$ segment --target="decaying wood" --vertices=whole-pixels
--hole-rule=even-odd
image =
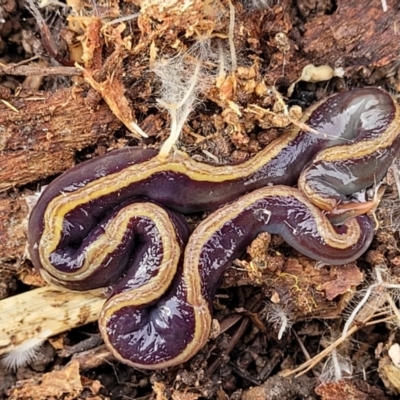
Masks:
[[[342,65],[347,71],[360,72],[362,77],[369,78],[365,74],[371,73],[373,69],[385,67],[398,60],[398,56],[400,52],[400,42],[398,38],[398,26],[400,22],[399,5],[396,0],[387,1],[390,12],[384,12],[380,1],[371,0],[367,1],[347,0],[337,1],[337,9],[330,15],[319,16],[313,21],[307,22],[305,32],[301,40],[302,48],[306,55],[307,60],[315,60],[320,64],[328,63],[333,66]]]
[[[28,219],[27,218],[29,212],[27,203],[22,195],[14,196],[8,195],[3,198],[0,198],[0,260],[14,260],[22,257],[24,253],[26,244],[26,235]]]
[[[50,336],[67,331],[73,327],[80,326],[97,320],[105,299],[100,291],[80,293],[63,291],[48,286],[36,289],[0,301],[0,355],[10,351],[16,346],[31,338],[45,339]]]
[[[372,399],[387,400],[389,399],[381,389],[375,386],[373,386],[364,380],[354,378],[352,379],[343,379],[337,382],[324,382],[315,388],[315,392],[324,400],[329,400],[349,398],[363,400]]]
[[[11,75],[30,76],[34,75],[45,76],[53,75],[66,76],[74,76],[81,75],[81,71],[79,69],[72,67],[65,67],[61,66],[53,67],[41,67],[29,65],[19,65],[15,64],[7,65],[0,65],[0,75]]]
[[[55,93],[24,93],[19,97],[6,103],[0,103],[0,193],[4,191],[60,173],[72,167],[76,163],[75,156],[76,152],[88,146],[96,145],[102,140],[107,140],[122,125],[105,104],[100,102],[94,109],[86,98],[86,94],[81,90],[72,89],[61,90]],[[0,259],[9,260],[23,257],[25,248],[28,208],[25,198],[29,193],[16,192],[11,194],[4,194],[0,200]]]
[[[282,52],[273,51],[269,69],[266,73],[266,79],[269,84],[277,82],[291,83],[299,77],[304,66],[311,63],[317,66],[322,65],[329,65],[334,68],[341,67],[345,70],[345,78],[365,79],[368,84],[372,84],[390,74],[392,68],[396,69],[400,51],[400,42],[398,38],[398,28],[400,20],[399,6],[397,0],[387,0],[389,12],[384,12],[380,1],[370,0],[361,2],[357,0],[340,0],[336,2],[336,9],[323,14],[317,12],[313,18],[306,13],[314,12],[312,6],[306,10],[299,10],[302,17],[308,20],[302,27],[303,32],[292,28],[292,22],[283,24],[283,20],[290,21],[290,17],[284,13],[281,22],[276,22],[269,28],[266,23],[265,29],[274,32],[279,25],[281,32],[288,36],[287,40],[288,46],[284,47],[276,35],[270,43],[272,48],[281,46]],[[286,2],[288,14],[290,8]]]
[[[105,104],[99,104],[95,110],[85,103],[84,93],[72,88],[59,91],[53,94],[45,93],[31,93],[9,101],[12,107],[7,104],[0,104],[0,192],[62,172],[71,167],[75,164],[75,152],[81,150],[86,147],[98,143],[100,139],[108,137],[114,133],[121,125]]]

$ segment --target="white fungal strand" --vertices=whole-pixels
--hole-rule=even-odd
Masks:
[[[16,370],[21,367],[31,364],[37,356],[43,344],[52,333],[49,329],[40,334],[40,336],[28,339],[16,346],[13,350],[8,353],[1,359],[1,363],[9,370]]]

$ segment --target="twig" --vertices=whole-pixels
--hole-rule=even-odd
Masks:
[[[2,99],[0,99],[1,102],[10,109],[16,113],[20,113],[18,112],[20,111],[11,104],[7,101]]]
[[[356,325],[351,328],[347,331],[346,335],[340,337],[334,342],[322,351],[312,358],[308,360],[293,370],[289,370],[283,371],[280,375],[284,377],[288,377],[294,374],[296,378],[304,374],[314,367],[326,357],[335,349],[344,342],[355,333],[363,327],[366,326],[374,325],[392,320],[396,317],[394,316],[389,316],[385,318],[380,319],[371,321],[375,316],[375,314],[371,314],[367,319],[363,321],[362,325],[358,326]]]
[[[45,331],[51,331],[52,336],[67,331],[75,327],[97,320],[105,300],[101,291],[93,292],[83,292],[81,293],[64,291],[47,286],[41,288],[35,289],[16,296],[9,297],[0,301],[0,354],[11,351],[17,346],[26,341],[37,337],[38,333]]]
[[[49,28],[34,1],[35,0],[26,0],[26,5],[29,10],[35,18],[39,27],[40,33],[42,39],[42,43],[45,49],[52,58],[64,66],[73,66],[74,62],[66,59],[60,54],[58,50]]]
[[[230,17],[229,28],[229,34],[228,38],[229,42],[231,57],[231,69],[233,72],[236,71],[237,67],[237,62],[236,51],[234,43],[234,36],[235,14],[235,10],[231,0],[229,0]]]
[[[136,18],[140,16],[142,14],[139,12],[137,13],[136,13],[120,17],[115,19],[108,22],[107,25],[111,25],[128,21]]]
[[[374,271],[376,276],[376,283],[371,284],[368,288],[364,296],[350,315],[344,327],[342,336],[345,336],[349,328],[357,316],[361,320],[365,320],[365,313],[375,315],[376,311],[386,302],[390,305],[391,309],[400,322],[400,312],[387,289],[400,290],[400,285],[398,284],[388,282],[383,279],[382,275],[383,269],[379,267],[375,267]],[[371,305],[371,301],[367,303],[374,291],[379,296],[371,298],[376,303]],[[365,310],[362,316],[359,315],[363,309]],[[364,308],[367,304],[369,309]]]
[[[19,65],[21,66],[15,64],[9,65],[0,64],[0,75],[11,75],[30,76],[34,75],[41,76],[48,76],[55,75],[72,76],[81,75],[82,73],[80,70],[74,67],[66,67],[62,66],[52,67],[41,67],[25,65]]]
[[[342,336],[318,354],[309,360],[305,362],[298,367],[292,370],[283,371],[280,375],[284,377],[290,376],[297,373],[296,378],[306,373],[316,365],[323,359],[329,355],[333,350],[341,344],[349,337],[359,329],[361,329],[357,326],[352,327],[347,333],[345,337]]]

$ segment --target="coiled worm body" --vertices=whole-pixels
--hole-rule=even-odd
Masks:
[[[300,252],[314,259],[338,265],[355,260],[368,248],[373,236],[373,223],[366,214],[350,218],[352,208],[358,208],[348,197],[365,189],[383,178],[400,147],[399,128],[400,115],[398,106],[389,94],[377,88],[366,88],[334,95],[308,110],[301,121],[320,134],[295,128],[284,134],[247,162],[238,165],[218,166],[199,163],[179,151],[161,160],[155,151],[132,148],[124,148],[78,165],[53,181],[44,192],[31,214],[29,224],[29,250],[33,263],[49,282],[74,290],[87,290],[112,285],[112,295],[106,303],[99,322],[101,333],[108,347],[119,360],[136,367],[155,369],[176,365],[191,358],[207,341],[211,323],[211,303],[222,274],[260,231],[281,234],[286,241]],[[215,210],[191,234],[182,213]],[[341,226],[334,226],[327,218],[343,214]]]

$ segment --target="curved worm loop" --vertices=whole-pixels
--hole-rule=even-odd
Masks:
[[[297,189],[280,186],[273,186],[259,189],[248,194],[231,204],[226,205],[205,219],[193,232],[186,247],[184,261],[174,281],[173,285],[161,299],[155,303],[151,303],[151,290],[144,292],[135,288],[126,291],[126,286],[118,284],[118,288],[104,306],[99,322],[102,336],[116,358],[134,367],[150,368],[163,368],[179,364],[191,358],[207,341],[211,324],[211,302],[223,273],[250,243],[259,232],[265,231],[282,235],[285,240],[298,250],[313,257],[317,254],[321,261],[338,264],[360,256],[366,249],[372,238],[373,226],[371,220],[366,216],[360,216],[349,221],[339,228],[334,228],[323,214]]]
[[[320,134],[294,129],[280,137],[247,162],[238,165],[220,166],[198,163],[179,151],[160,161],[155,151],[132,148],[124,148],[78,165],[52,182],[44,192],[31,214],[29,224],[29,249],[33,264],[49,282],[75,290],[87,290],[112,285],[113,291],[103,310],[99,323],[102,335],[109,348],[118,359],[132,366],[153,369],[176,365],[191,358],[206,343],[211,323],[211,302],[224,271],[260,231],[281,234],[289,244],[307,256],[331,264],[342,264],[355,260],[368,248],[373,236],[373,222],[365,215],[353,216],[366,211],[367,206],[352,206],[351,195],[361,191],[383,178],[400,147],[399,130],[400,113],[397,105],[389,94],[377,88],[365,88],[332,96],[308,110],[301,121]],[[197,227],[190,237],[182,256],[190,232],[185,219],[179,212],[188,212],[216,210]],[[321,209],[336,218],[339,212],[342,225],[333,226]],[[291,188],[298,181],[299,189]]]

